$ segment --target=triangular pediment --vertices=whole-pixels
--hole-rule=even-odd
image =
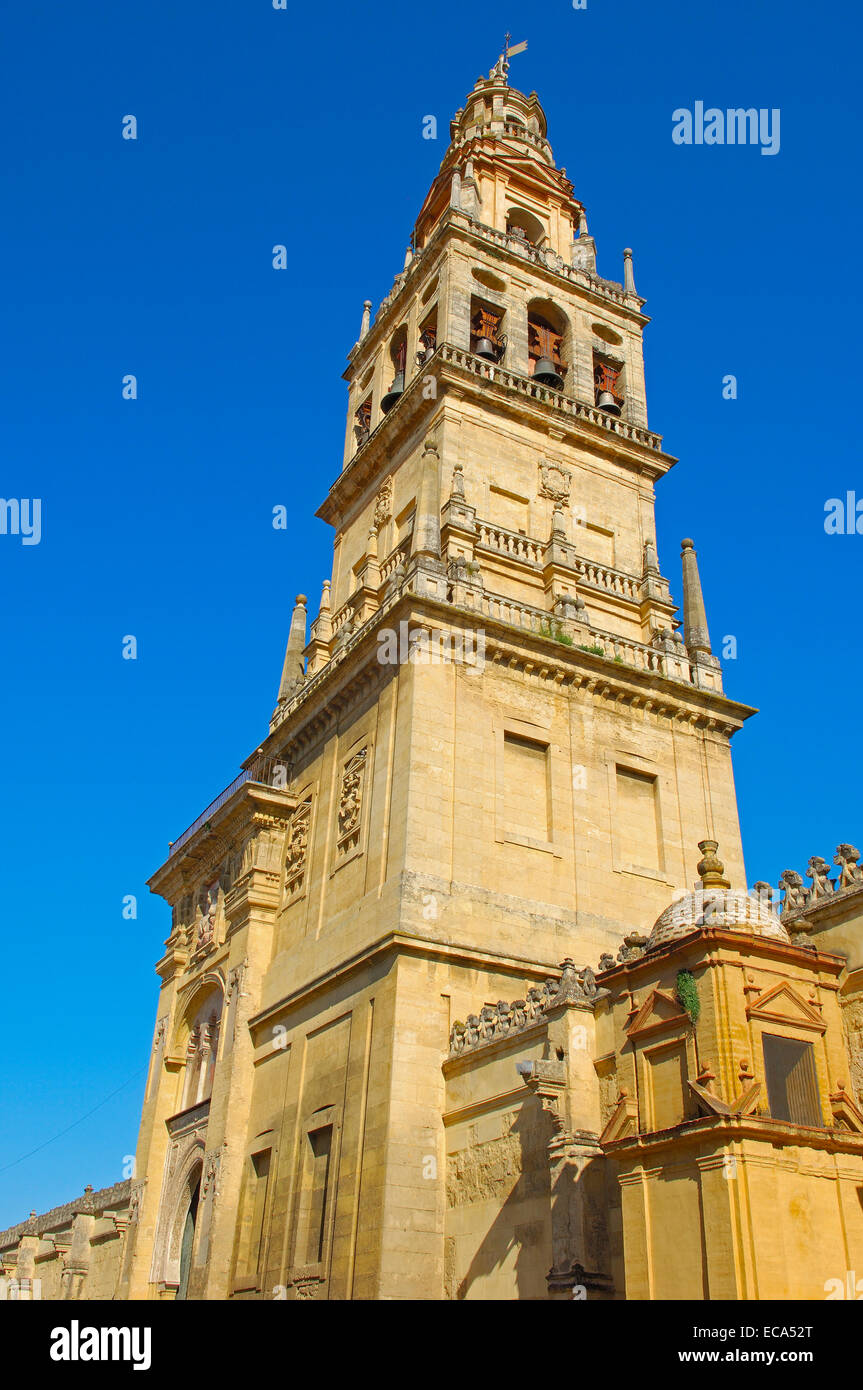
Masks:
[[[772,1023],[784,1023],[822,1033],[827,1030],[819,1010],[809,1002],[803,999],[789,983],[785,982],[772,987],[750,1002],[747,1008],[748,1019],[758,1018]]]
[[[627,1091],[622,1090],[618,1098],[617,1104],[605,1127],[599,1137],[600,1144],[605,1144],[636,1135],[638,1131],[638,1107],[636,1099],[629,1095]]]
[[[626,1030],[630,1039],[643,1035],[688,1026],[690,1022],[689,1015],[673,996],[656,988],[641,1006]]]

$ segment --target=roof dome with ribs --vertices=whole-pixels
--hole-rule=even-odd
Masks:
[[[668,906],[656,920],[644,952],[651,953],[704,927],[720,927],[756,936],[767,937],[783,944],[790,944],[790,938],[778,915],[765,899],[741,890],[731,890],[729,881],[724,878],[724,866],[716,856],[717,841],[707,840],[698,843],[704,858],[697,864],[702,886]]]

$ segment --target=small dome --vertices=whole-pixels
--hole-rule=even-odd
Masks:
[[[697,890],[686,895],[665,909],[655,923],[645,949],[646,953],[654,951],[703,927],[721,927],[790,944],[790,939],[776,912],[761,898],[743,891],[710,888]]]
[[[763,897],[732,889],[724,875],[724,866],[717,856],[718,845],[715,840],[706,839],[698,843],[703,856],[697,867],[702,886],[666,908],[656,921],[645,948],[645,954],[656,950],[699,929],[707,927],[722,927],[751,935],[766,937],[790,945],[790,939],[777,914]]]

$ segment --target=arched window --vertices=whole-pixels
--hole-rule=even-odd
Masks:
[[[512,208],[507,212],[506,225],[507,232],[533,245],[538,246],[546,239],[546,230],[542,222],[533,214],[525,209],[519,208]]]

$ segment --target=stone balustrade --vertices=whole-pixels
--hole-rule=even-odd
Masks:
[[[520,396],[551,406],[573,419],[582,420],[630,442],[661,452],[662,438],[651,431],[599,409],[593,405],[577,400],[527,377],[471,353],[466,349],[442,342],[429,362],[439,355],[440,359],[457,367],[474,376],[488,381]]]
[[[543,548],[541,543],[521,534],[496,525],[477,520],[477,547],[516,559],[537,567],[541,565]]]

